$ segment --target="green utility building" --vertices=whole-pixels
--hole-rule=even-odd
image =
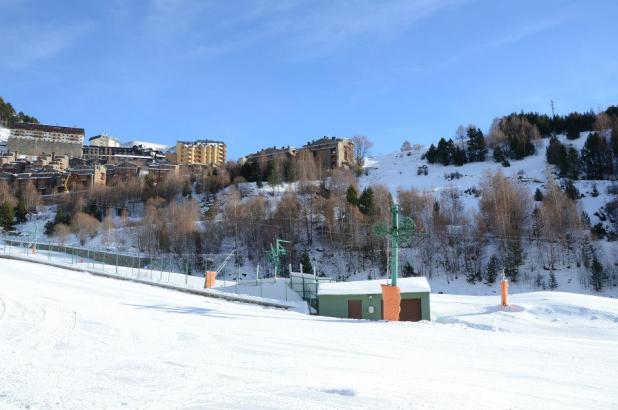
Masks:
[[[382,294],[381,285],[389,282],[385,279],[360,281],[324,283],[320,283],[318,289],[319,315],[343,318],[382,320]],[[412,278],[399,278],[397,284],[401,293],[401,306],[400,321],[409,321],[430,320],[430,287],[425,277],[416,277]]]

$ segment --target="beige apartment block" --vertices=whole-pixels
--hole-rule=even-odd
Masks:
[[[225,143],[221,141],[203,140],[199,140],[195,141],[177,141],[176,146],[176,156],[178,164],[202,164],[218,166],[222,166],[225,164],[227,156],[226,147]]]

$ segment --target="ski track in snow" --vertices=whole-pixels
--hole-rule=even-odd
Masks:
[[[618,403],[618,300],[593,296],[546,292],[513,295],[511,312],[497,309],[498,296],[432,295],[432,322],[394,323],[334,319],[222,301],[20,261],[3,260],[0,275],[0,300],[5,309],[0,326],[0,408],[65,409],[170,409],[229,409],[418,408],[607,409]]]

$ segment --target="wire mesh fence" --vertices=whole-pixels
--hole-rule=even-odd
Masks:
[[[291,290],[291,278],[261,278],[257,272],[248,272],[232,264],[227,265],[223,262],[230,259],[228,254],[174,254],[146,255],[136,251],[116,252],[112,250],[95,247],[85,247],[65,245],[48,241],[33,241],[4,236],[0,250],[4,254],[99,272],[118,277],[168,285],[181,288],[200,290],[205,288],[205,271],[219,269],[214,289],[219,292],[292,302],[302,302],[302,298]],[[254,277],[254,279],[244,279],[247,277]]]

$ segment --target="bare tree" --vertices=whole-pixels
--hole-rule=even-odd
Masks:
[[[23,197],[27,208],[29,212],[36,211],[37,208],[40,202],[40,195],[32,182],[33,181],[28,181],[23,190]]]
[[[373,145],[373,141],[372,143],[367,136],[362,135],[358,135],[351,138],[354,145],[355,158],[358,166],[362,167],[364,160],[368,155]]]
[[[63,247],[65,244],[71,232],[69,227],[65,224],[61,223],[54,225],[53,235]]]
[[[506,249],[507,241],[520,238],[529,214],[530,204],[530,195],[524,187],[512,182],[504,176],[500,171],[496,173],[486,175],[481,187],[482,193],[480,200],[480,210],[485,223],[489,230],[501,239],[504,251]]]
[[[81,245],[85,244],[88,238],[94,238],[96,235],[98,229],[99,223],[97,219],[90,215],[82,212],[77,212],[73,217],[71,224],[72,231],[78,235]]]
[[[101,225],[102,235],[104,243],[108,245],[114,242],[115,236],[114,234],[115,230],[115,225],[113,219],[113,212],[112,208],[107,208],[106,213]]]
[[[411,151],[412,150],[412,146],[410,142],[407,140],[405,140],[402,145],[400,149],[401,152]]]
[[[17,202],[17,200],[8,184],[4,181],[0,181],[0,205],[5,204],[3,203],[8,202],[12,207],[16,206]]]

